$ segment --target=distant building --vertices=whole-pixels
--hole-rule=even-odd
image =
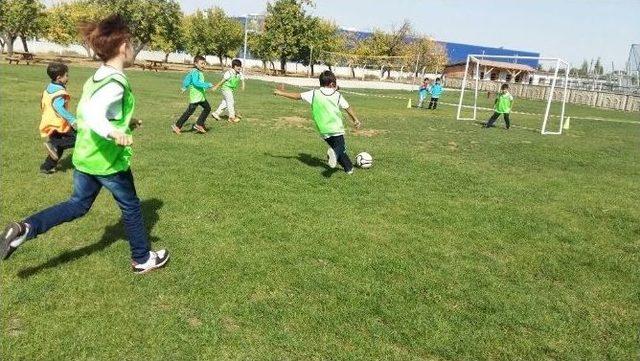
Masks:
[[[479,66],[479,74],[476,74],[476,62],[469,63],[468,76],[469,79],[475,79],[478,75],[480,80],[486,80],[521,83],[531,83],[533,80],[533,76],[536,71],[535,67],[525,64],[480,59],[478,62]],[[466,66],[466,57],[465,61],[451,64],[446,66],[442,74],[448,77],[463,78]]]

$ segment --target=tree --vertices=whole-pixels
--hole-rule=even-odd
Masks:
[[[311,67],[311,75],[314,76],[314,64],[322,63],[332,66],[336,57],[329,53],[336,53],[345,51],[346,47],[346,38],[341,34],[337,25],[331,22],[318,18],[312,17],[307,19],[308,36],[304,44],[297,55],[293,59]]]
[[[256,57],[262,61],[264,70],[266,73],[267,62],[271,64],[273,70],[275,70],[274,58],[275,60],[278,55],[277,53],[270,45],[263,34],[255,33],[250,33],[248,39],[248,46],[251,50],[251,53]]]
[[[125,18],[131,30],[135,58],[141,50],[150,44],[153,37],[159,34],[166,34],[180,24],[181,16],[181,11],[179,3],[175,0],[91,0],[98,5],[102,4],[109,13],[115,13],[119,14]]]
[[[227,16],[223,9],[216,7],[207,11],[207,26],[212,28],[210,41],[212,53],[219,57],[221,67],[223,64],[223,58],[235,56],[237,51],[243,43],[244,37],[242,25],[237,21]]]
[[[48,9],[47,14],[47,24],[45,34],[45,38],[59,44],[68,45],[77,43],[82,45],[87,53],[87,57],[92,57],[93,53],[90,47],[79,30],[79,24],[98,21],[106,15],[106,9],[90,0],[77,0],[70,2],[62,2],[55,5]]]
[[[371,37],[364,40],[359,43],[355,53],[362,56],[370,57],[373,65],[381,66],[382,70],[381,76],[384,76],[384,73],[390,74],[392,66],[397,66],[406,65],[404,57],[406,54],[406,48],[412,34],[412,27],[406,19],[400,27],[395,27],[388,33],[378,29],[375,30]],[[382,57],[398,57],[396,61],[392,61],[388,58],[380,58]]]
[[[24,51],[28,51],[25,39],[29,37],[36,37],[42,32],[44,25],[44,6],[40,1],[30,0],[2,0],[0,3],[0,32],[3,43],[3,47],[6,46],[9,56],[13,56],[13,44],[19,35],[23,40]]]
[[[300,54],[300,49],[309,43],[307,42],[309,34],[308,27],[311,23],[307,18],[303,5],[313,5],[310,0],[277,0],[273,3],[267,3],[267,14],[265,19],[264,32],[262,36],[263,45],[267,46],[272,50],[277,53],[277,58],[280,60],[281,70],[286,72],[286,62],[294,58]]]
[[[185,48],[184,44],[185,40],[183,23],[184,23],[183,15],[180,11],[180,21],[176,23],[171,23],[168,27],[159,29],[159,31],[152,35],[149,45],[149,49],[163,52],[165,55],[164,62],[168,62],[168,58],[171,53],[177,51],[181,51]]]
[[[432,39],[428,37],[414,37],[411,43],[407,44],[404,48],[403,53],[409,61],[412,61],[412,64],[406,64],[413,66],[416,78],[421,69],[425,69],[434,73],[438,73],[443,70],[448,61],[446,53],[443,47]]]
[[[210,40],[212,37],[212,27],[203,25],[206,23],[205,13],[198,9],[195,13],[189,16],[185,16],[183,23],[183,27],[185,43],[185,49],[190,53],[194,55],[207,55],[211,53],[211,47]]]
[[[594,66],[594,74],[598,76],[604,74],[604,68],[602,64],[601,63],[601,59],[599,58],[598,57]]]

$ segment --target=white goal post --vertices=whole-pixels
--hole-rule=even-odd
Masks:
[[[480,79],[480,64],[485,60],[490,60],[494,59],[498,61],[501,59],[520,60],[532,60],[545,61],[554,63],[555,67],[553,74],[550,78],[551,83],[549,87],[550,88],[546,102],[546,106],[542,121],[541,134],[546,135],[558,135],[562,133],[565,116],[565,105],[567,97],[568,76],[570,68],[569,63],[559,58],[536,57],[522,56],[507,56],[479,54],[470,54],[467,57],[463,78],[460,91],[460,95],[457,112],[457,120],[476,120],[477,116],[477,107],[478,91]],[[550,116],[550,110],[558,79],[559,70],[564,68],[564,75],[562,99],[559,127],[557,131],[547,129],[548,120]],[[474,84],[473,89],[474,94],[473,106],[462,105],[465,91],[467,85],[470,66],[475,66],[475,70],[473,73]],[[461,112],[463,107],[472,107],[472,117],[462,117]]]

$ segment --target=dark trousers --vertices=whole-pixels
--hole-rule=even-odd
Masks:
[[[506,128],[508,129],[510,128],[510,124],[509,113],[500,113],[494,112],[494,113],[487,122],[486,127],[493,127],[495,122],[500,117],[498,116],[503,115],[504,117]]]
[[[59,159],[60,159],[65,149],[74,148],[76,139],[76,131],[72,131],[67,133],[60,133],[56,132],[52,133],[49,137],[49,141],[55,148]],[[50,170],[56,167],[57,162],[48,155],[44,162],[40,168],[43,170]]]
[[[103,186],[111,192],[122,212],[122,219],[131,250],[131,258],[138,263],[143,263],[147,261],[149,256],[150,246],[142,215],[140,201],[137,196],[133,177],[130,170],[106,176],[92,175],[75,170],[73,176],[73,192],[70,199],[46,209],[25,219],[24,222],[31,226],[27,238],[31,239],[62,223],[68,222],[85,215],[90,209]]]
[[[324,139],[334,151],[337,157],[337,161],[343,168],[347,173],[353,169],[353,165],[351,161],[346,152],[346,147],[344,138],[343,134],[338,136],[334,136]]]
[[[195,111],[198,106],[201,106],[203,109],[200,115],[197,120],[196,125],[204,126],[205,122],[211,111],[211,107],[207,100],[196,103],[190,103],[188,107],[182,115],[177,121],[175,125],[180,129],[188,119]]]
[[[429,104],[428,109],[436,109],[439,98],[435,98],[433,96],[430,100]]]

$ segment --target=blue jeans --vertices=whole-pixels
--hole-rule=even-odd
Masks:
[[[147,261],[149,256],[150,246],[142,215],[140,201],[136,193],[133,176],[130,170],[106,176],[90,175],[74,169],[73,180],[73,193],[70,199],[46,209],[23,220],[31,226],[27,238],[31,239],[62,223],[68,222],[85,215],[90,209],[103,186],[111,192],[122,212],[122,219],[130,246],[133,260],[138,263],[143,263]]]

